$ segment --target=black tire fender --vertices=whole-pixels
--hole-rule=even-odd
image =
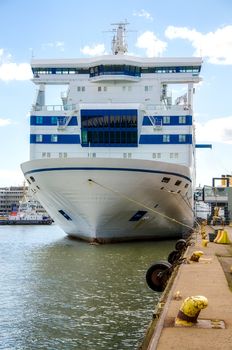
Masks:
[[[176,242],[175,247],[175,248],[177,251],[181,251],[185,249],[186,249],[187,245],[187,244],[186,240],[182,239],[180,239]]]
[[[180,259],[181,255],[181,251],[179,250],[175,250],[171,252],[168,256],[168,262],[173,265],[176,262]]]
[[[171,274],[171,268],[172,266],[168,261],[164,260],[160,260],[151,265],[148,269],[146,273],[146,281],[149,287],[154,291],[160,292],[164,291],[165,288],[168,280]]]

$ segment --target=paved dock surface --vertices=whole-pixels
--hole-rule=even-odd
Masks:
[[[147,348],[149,350],[169,350],[173,349],[196,350],[232,350],[232,292],[229,287],[224,271],[227,269],[227,275],[232,262],[231,245],[209,242],[206,248],[202,246],[201,235],[196,240],[195,245],[188,248],[187,253],[187,257],[191,256],[193,251],[200,250],[204,252],[204,254],[199,261],[181,265],[168,295],[167,301],[160,316],[154,332]],[[198,319],[198,325],[204,320],[212,320],[213,322],[224,321],[225,328],[198,328],[197,326],[191,327],[175,327],[174,322],[181,305],[186,298],[195,295],[200,295],[205,296],[208,300],[208,306],[200,312]],[[225,227],[229,234],[230,239],[232,242],[232,227]],[[182,296],[181,300],[175,300],[175,295],[178,290]],[[207,226],[207,232],[212,232],[212,228]],[[227,267],[223,269],[220,261]],[[207,323],[212,324],[211,321],[203,321]]]

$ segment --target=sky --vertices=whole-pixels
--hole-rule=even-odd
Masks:
[[[69,58],[88,57],[110,53],[111,35],[108,31],[112,28],[111,23],[127,20],[129,22],[127,40],[129,52],[137,56],[152,57],[185,57],[200,56],[204,59],[201,72],[202,82],[196,86],[194,109],[197,143],[212,144],[212,149],[197,149],[197,185],[212,185],[212,177],[219,177],[223,174],[232,174],[232,91],[231,87],[232,77],[232,0],[226,0],[191,0],[187,1],[181,0],[122,0],[112,1],[68,0],[64,1],[50,0],[0,0],[0,147],[1,151],[0,176],[0,186],[22,185],[24,179],[20,167],[21,162],[29,160],[29,118],[30,110],[35,98],[36,86],[30,81],[31,77],[30,62],[32,57],[40,59],[45,58]]]

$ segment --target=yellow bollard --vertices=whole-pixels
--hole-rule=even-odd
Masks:
[[[210,242],[208,240],[204,239],[202,239],[202,245],[203,247],[207,247],[207,244]]]
[[[200,311],[208,306],[208,301],[206,297],[202,296],[192,296],[185,299],[180,308],[177,316],[175,320],[175,325],[178,326],[191,326],[197,323],[197,319],[200,312]]]
[[[228,236],[228,232],[226,230],[222,230],[221,233],[220,237],[217,239],[216,238],[216,243],[223,244],[227,244],[231,243],[231,242]]]
[[[190,259],[190,261],[193,261],[198,262],[200,258],[204,253],[201,251],[194,251],[191,256]]]

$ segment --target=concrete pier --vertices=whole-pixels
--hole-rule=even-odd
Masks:
[[[194,246],[189,246],[185,254],[188,263],[182,264],[167,286],[161,298],[162,303],[158,305],[158,316],[154,315],[154,320],[152,321],[141,348],[143,350],[175,350],[179,349],[200,350],[232,350],[232,273],[231,269],[232,265],[232,244],[218,244],[210,241],[207,245],[203,247],[201,235],[197,236]],[[175,326],[175,319],[182,304],[185,299],[190,296],[200,296],[205,296],[208,300],[208,306],[200,312],[197,323],[190,327]],[[189,259],[193,252],[199,250],[204,253],[198,262],[190,262]],[[232,243],[232,228],[227,226],[225,228]],[[214,232],[212,227],[206,226],[206,233]]]

